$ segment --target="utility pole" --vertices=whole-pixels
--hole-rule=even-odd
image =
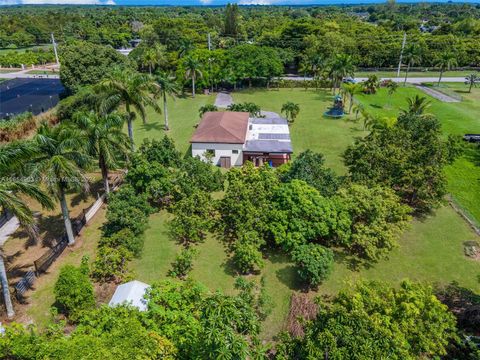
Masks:
[[[400,71],[403,57],[403,53],[406,43],[406,37],[407,35],[405,31],[404,33],[402,45],[399,61],[397,73],[397,77],[401,76],[400,75]]]
[[[54,50],[56,61],[57,65],[60,65],[57,51],[57,45],[54,38],[53,31],[51,34],[51,38]]]
[[[208,50],[211,50],[211,35],[209,32],[207,37],[208,39]]]

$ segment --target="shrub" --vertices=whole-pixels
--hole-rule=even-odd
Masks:
[[[79,268],[72,265],[67,265],[62,268],[54,288],[55,299],[61,310],[64,314],[68,316],[71,321],[76,321],[83,312],[94,307],[95,301],[93,286],[89,278],[88,271],[88,267],[86,264],[82,264]]]
[[[175,218],[169,223],[170,233],[172,237],[183,243],[196,243],[203,242],[208,232],[211,228],[215,217],[215,210],[213,206],[213,201],[209,193],[201,191],[197,191],[188,197],[186,197],[173,206],[171,210],[175,214]]]
[[[123,186],[119,191],[112,193],[109,199],[109,205],[106,218],[107,220],[103,227],[104,235],[108,237],[126,228],[130,229],[135,236],[142,234],[148,225],[148,216],[152,211],[152,210],[147,201],[146,194],[137,195],[131,186]]]
[[[261,107],[256,104],[249,102],[246,102],[242,103],[232,104],[227,107],[228,111],[243,112],[247,112],[253,117],[259,117],[261,114]]]
[[[185,278],[188,274],[193,268],[193,261],[198,253],[196,249],[192,248],[184,248],[177,256],[175,260],[172,264],[172,269],[170,270],[168,275],[172,277]]]
[[[310,286],[317,286],[328,277],[332,269],[334,259],[333,256],[333,251],[320,245],[310,243],[308,244],[297,246],[292,253],[292,257],[298,268],[298,273],[302,279],[307,282]]]
[[[96,260],[93,267],[93,275],[97,280],[107,282],[105,281],[120,280],[125,279],[128,272],[128,262],[132,259],[133,255],[129,250],[122,246],[116,248],[105,246],[99,248]]]
[[[23,137],[30,131],[36,128],[36,122],[35,118],[32,113],[26,112],[5,120],[0,121],[0,142],[7,142],[19,139]]]
[[[249,273],[262,268],[264,263],[261,251],[259,250],[260,246],[264,244],[264,240],[254,231],[249,231],[247,232],[242,232],[233,246],[233,260],[237,268],[243,273]]]
[[[174,142],[172,139],[165,135],[161,140],[157,140],[153,139],[151,140],[145,139],[139,149],[139,153],[149,162],[157,162],[166,167],[178,167],[181,161],[181,157],[180,153],[176,150]]]
[[[114,234],[109,237],[102,237],[99,243],[99,247],[110,247],[114,248],[121,247],[125,247],[129,251],[136,257],[140,255],[143,249],[144,239],[142,235],[135,236],[133,232],[129,228],[125,228]]]

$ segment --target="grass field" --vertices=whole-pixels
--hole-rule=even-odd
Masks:
[[[389,259],[381,261],[368,269],[352,270],[338,258],[330,278],[318,289],[320,294],[333,294],[353,281],[364,279],[383,280],[395,284],[406,278],[424,282],[444,284],[454,280],[467,287],[480,291],[480,286],[476,278],[480,271],[479,263],[468,259],[463,254],[463,243],[476,237],[463,220],[449,207],[440,208],[433,216],[412,222],[411,227],[402,237],[399,248],[391,252]],[[249,90],[233,94],[235,102],[252,101],[260,105],[262,109],[279,112],[284,101],[293,101],[300,104],[301,111],[291,130],[294,151],[298,153],[308,148],[325,154],[327,165],[344,174],[345,169],[341,161],[341,155],[347,146],[352,143],[355,136],[363,136],[362,125],[351,121],[327,119],[321,115],[331,105],[332,97],[328,91],[311,91],[283,89],[279,91]],[[265,277],[266,288],[273,300],[274,308],[272,313],[263,324],[262,339],[270,339],[281,330],[289,308],[289,303],[292,292],[300,290],[295,268],[284,255],[275,253],[269,255],[262,273]],[[169,214],[162,212],[151,216],[150,226],[145,235],[145,248],[142,257],[134,261],[132,265],[138,279],[150,283],[165,278],[180,246],[168,237],[167,225]],[[212,290],[220,289],[228,293],[233,293],[234,276],[222,243],[210,235],[204,243],[198,246],[199,252],[191,277],[202,282]],[[198,120],[197,110],[202,104],[213,102],[213,97],[199,96],[195,100],[181,99],[171,105],[172,118],[170,134],[182,151],[188,150],[188,141]],[[381,92],[377,95],[360,99],[374,110],[395,116],[399,109],[405,106],[405,98],[419,91],[413,88],[401,88],[384,110],[385,98]],[[150,137],[158,138],[163,135],[162,125],[163,121],[161,115],[151,114],[147,127],[137,120],[135,139]],[[459,118],[459,128],[467,128],[470,119]],[[446,116],[442,122],[454,129],[454,124]],[[258,282],[261,276],[253,276]],[[451,110],[451,115],[455,114],[455,110]]]

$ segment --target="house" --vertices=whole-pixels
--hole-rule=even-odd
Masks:
[[[147,311],[147,303],[144,297],[146,292],[150,285],[144,283],[136,280],[119,285],[118,287],[117,287],[109,303],[110,307],[127,304],[137,308],[141,311]]]
[[[227,168],[234,166],[241,166],[246,161],[252,161],[257,167],[269,162],[270,166],[278,166],[289,161],[292,153],[292,148],[287,120],[274,113],[264,113],[264,117],[251,117],[245,112],[227,112],[206,112],[191,139],[192,156],[197,156],[206,161],[211,161],[215,165]]]

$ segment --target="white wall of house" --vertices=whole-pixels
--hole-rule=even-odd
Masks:
[[[230,157],[231,161],[231,166],[241,166],[243,163],[243,153],[242,155],[243,144],[235,144],[213,143],[192,143],[192,157],[199,156],[203,161],[207,161],[205,154],[208,150],[215,150],[215,155],[212,160],[214,165],[220,165],[220,157]]]

